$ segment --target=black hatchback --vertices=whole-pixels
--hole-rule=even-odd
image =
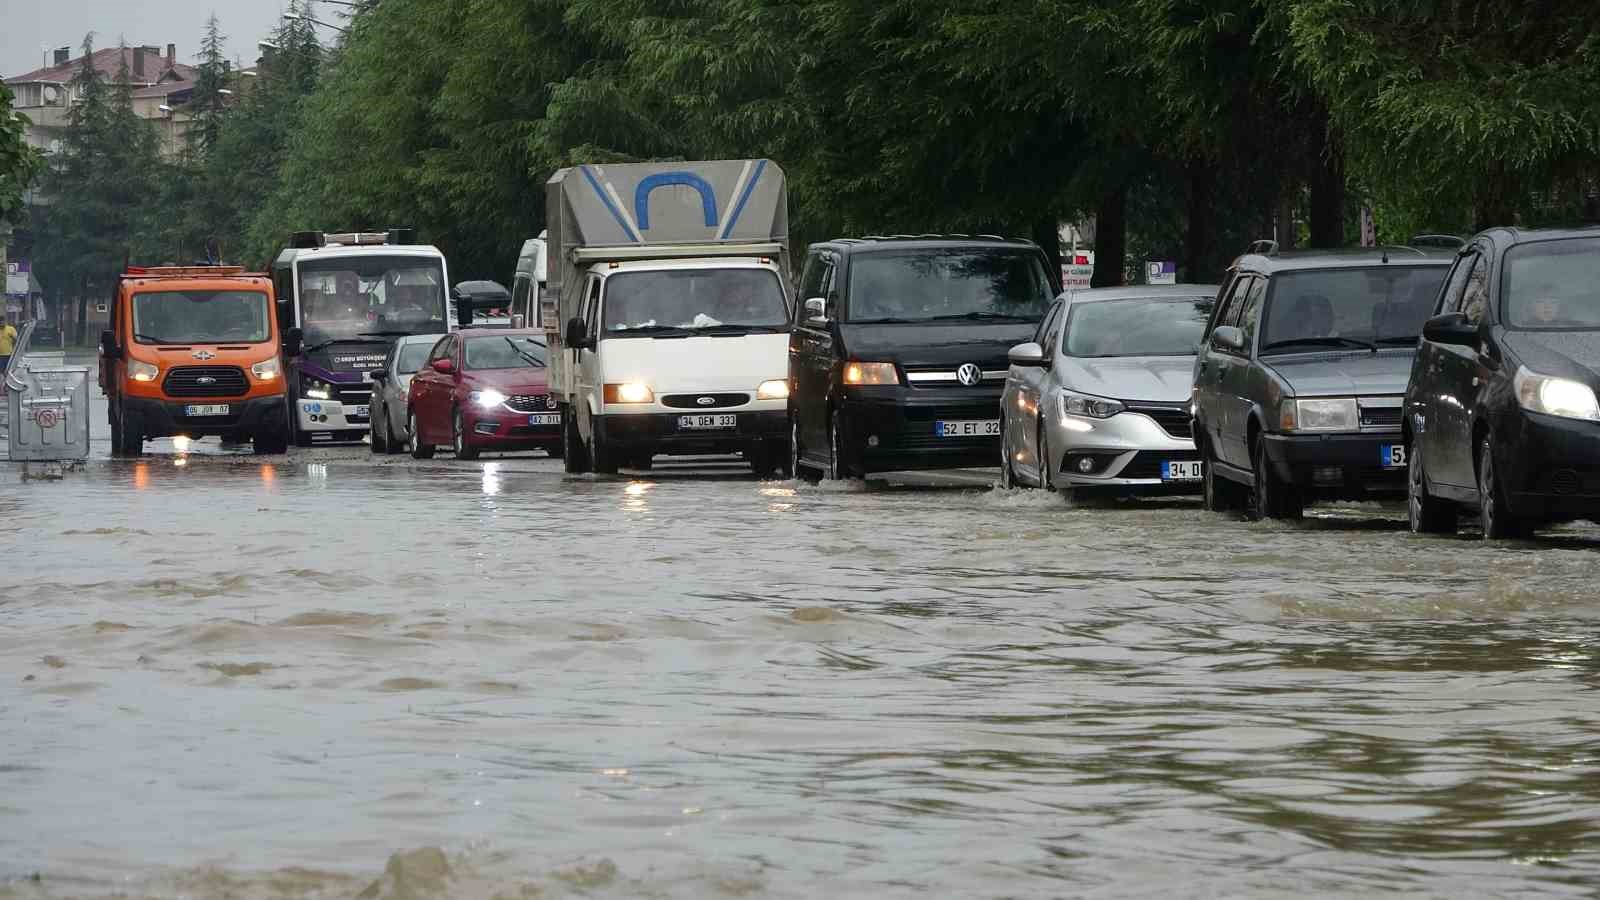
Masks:
[[[883,471],[993,465],[999,451],[999,403],[1009,367],[1007,350],[1031,338],[1057,290],[1042,250],[1032,242],[980,237],[839,239],[810,246],[798,288],[790,350],[792,471],[799,477],[850,478]]]
[[[1410,523],[1415,532],[1453,532],[1463,508],[1477,507],[1485,540],[1519,536],[1546,522],[1600,517],[1600,298],[1595,277],[1600,271],[1600,229],[1536,230],[1501,228],[1479,234],[1462,248],[1423,334],[1406,397],[1405,437],[1408,443]]]

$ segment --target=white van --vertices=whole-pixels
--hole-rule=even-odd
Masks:
[[[757,474],[770,475],[788,464],[788,341],[786,196],[782,170],[765,160],[582,166],[557,172],[548,185],[551,263],[541,319],[555,350],[550,381],[563,413],[564,455],[568,472],[615,472],[621,466],[647,468],[656,454],[742,453]]]

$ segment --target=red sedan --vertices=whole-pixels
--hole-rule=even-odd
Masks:
[[[467,329],[443,337],[435,346],[411,382],[408,395],[409,447],[413,458],[430,459],[439,445],[451,447],[459,459],[476,459],[481,452],[544,449],[554,458],[562,452],[560,416],[555,398],[549,393],[547,377],[548,353],[542,332],[533,330]]]

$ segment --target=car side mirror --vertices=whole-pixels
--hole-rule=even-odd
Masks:
[[[289,327],[283,335],[284,356],[289,357],[296,357],[301,355],[303,346],[303,330],[298,327]]]
[[[454,371],[454,366],[452,360],[448,359],[439,359],[432,362],[432,368],[436,371],[442,374],[452,374]]]
[[[587,333],[587,326],[581,317],[574,317],[568,320],[565,331],[564,341],[569,349],[583,349],[588,346]]]
[[[1219,326],[1212,333],[1211,342],[1213,349],[1235,352],[1243,351],[1245,344],[1244,333],[1237,326]]]
[[[521,314],[517,314],[510,317],[510,328],[519,330],[526,328],[526,317]]]
[[[101,332],[100,343],[101,354],[107,358],[116,358],[120,356],[120,353],[116,343],[115,333],[111,330],[105,330]]]
[[[817,326],[824,326],[828,324],[828,319],[826,313],[826,299],[819,297],[804,300],[804,315],[806,324]]]
[[[370,371],[369,376],[370,380],[376,382],[387,378],[387,371],[383,369]]]
[[[1008,359],[1011,365],[1027,367],[1043,367],[1047,361],[1043,350],[1040,344],[1030,341],[1012,347],[1008,352]]]
[[[1427,341],[1438,344],[1472,346],[1478,341],[1478,328],[1470,323],[1463,312],[1449,312],[1428,319],[1423,326],[1423,336]]]

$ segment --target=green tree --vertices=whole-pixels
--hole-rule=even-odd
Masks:
[[[1574,216],[1600,177],[1600,8],[1593,3],[1513,2],[1470,0],[1297,0],[1287,11],[1287,31],[1297,69],[1309,79],[1348,138],[1350,163],[1396,220],[1408,223],[1470,224],[1472,228]]]
[[[50,199],[37,238],[36,261],[46,284],[52,285],[62,301],[76,300],[77,342],[84,341],[88,299],[108,287],[136,249],[138,227],[144,220],[143,208],[156,193],[155,175],[158,165],[158,137],[152,125],[133,113],[131,76],[125,60],[114,82],[108,84],[93,66],[92,35],[83,42],[83,63],[71,86],[77,98],[62,134],[62,150],[53,155],[42,186]]]
[[[41,171],[42,161],[38,153],[26,144],[25,137],[28,121],[26,117],[12,110],[13,95],[8,87],[0,82],[0,224],[16,221],[22,213],[24,192],[31,186]]]

